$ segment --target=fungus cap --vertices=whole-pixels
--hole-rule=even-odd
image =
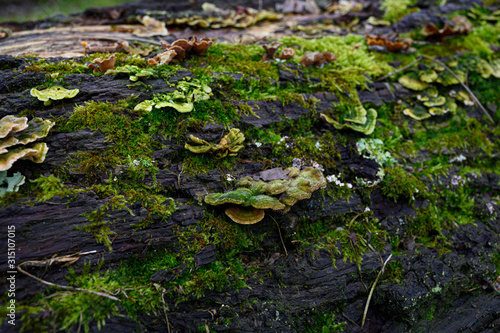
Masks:
[[[246,224],[244,225],[254,224],[259,222],[265,217],[265,211],[251,207],[233,207],[226,209],[225,213],[229,217],[235,222],[239,224]]]
[[[14,162],[20,159],[27,159],[32,161],[36,163],[41,163],[44,161],[46,154],[48,150],[46,143],[38,143],[29,148],[20,147],[1,155],[0,156],[0,171],[5,171],[11,168]]]
[[[95,68],[94,67],[94,72],[97,72],[106,73],[106,71],[114,68],[117,57],[115,55],[111,55],[111,56],[103,60],[99,58],[94,59],[93,63],[97,64],[99,69]]]
[[[262,45],[262,46],[265,50],[265,52],[261,60],[265,61],[274,59],[276,52],[282,45],[284,43],[280,42],[272,42],[274,43],[266,44]]]
[[[79,89],[75,89],[69,90],[60,86],[56,85],[49,88],[42,90],[41,91],[33,87],[30,92],[32,96],[37,98],[41,101],[44,101],[44,105],[50,105],[51,100],[59,100],[67,98],[73,98],[79,93]]]
[[[29,118],[25,117],[17,117],[12,115],[8,115],[0,119],[0,138],[4,138],[9,135],[18,132],[25,130],[28,126],[27,122]]]
[[[193,43],[191,50],[192,53],[198,56],[204,55],[213,42],[211,39],[207,38],[203,38],[199,41],[198,41],[196,36],[191,37],[194,38]]]
[[[238,188],[236,190],[224,193],[211,193],[206,195],[204,199],[205,203],[212,205],[220,205],[228,203],[242,205],[246,203],[249,198],[254,194],[250,189],[244,188]]]
[[[421,80],[420,79],[418,73],[412,72],[399,77],[398,82],[402,84],[405,87],[409,89],[418,91],[425,90],[429,85],[428,83]]]
[[[283,59],[289,59],[295,56],[296,53],[294,49],[289,47],[285,47],[281,52],[280,57],[278,58]]]
[[[253,207],[259,209],[267,209],[280,210],[285,208],[285,205],[277,199],[267,195],[262,194],[258,195],[255,195],[248,198],[247,203]]]

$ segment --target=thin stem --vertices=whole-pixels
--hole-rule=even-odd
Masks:
[[[108,298],[115,301],[120,301],[119,299],[113,296],[103,293],[81,288],[76,288],[68,286],[61,285],[49,282],[41,279],[29,273],[21,268],[22,265],[32,263],[31,261],[27,261],[22,263],[17,266],[17,269],[22,273],[42,283],[52,287],[55,287],[67,290],[73,291],[77,291],[90,293],[95,295]]]
[[[407,69],[420,61],[424,58],[423,56],[419,56],[419,57],[409,64],[402,67],[393,72],[390,73],[382,77],[375,80],[376,81],[381,81],[386,79],[394,75]]]
[[[377,277],[373,284],[368,297],[366,305],[364,310],[361,327],[363,327],[365,322],[367,313],[372,296],[376,285],[378,281],[383,274],[385,269],[385,267],[388,262],[392,257],[392,254],[390,254],[390,255],[383,264],[383,265],[377,276]]]
[[[281,241],[285,252],[286,256],[288,256],[288,253],[284,243],[280,229],[280,228],[277,222],[274,218],[274,217],[271,216],[271,217],[274,221],[278,229],[279,234],[280,238]]]

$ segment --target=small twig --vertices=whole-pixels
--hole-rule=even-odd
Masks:
[[[428,56],[422,55],[422,57],[423,57],[434,62],[439,65],[445,68],[462,86],[469,94],[472,99],[476,102],[479,107],[487,117],[489,121],[493,124],[495,123],[494,121],[487,111],[481,103],[477,98],[474,93],[470,90],[468,86],[464,84],[454,72],[445,64],[438,60]]]
[[[345,318],[352,324],[356,327],[359,328],[359,325],[353,320],[349,317],[343,312],[342,313],[343,317]]]
[[[376,285],[378,281],[383,274],[385,269],[385,267],[388,262],[392,257],[392,252],[384,262],[382,267],[378,274],[376,279],[373,284],[368,297],[364,311],[362,320],[362,324],[361,327],[363,327],[365,322],[367,313],[372,296]]]
[[[22,269],[21,266],[25,264],[36,263],[38,262],[35,262],[28,261],[22,263],[17,266],[17,269],[22,273],[42,283],[52,287],[55,287],[67,290],[73,291],[77,291],[90,293],[95,295],[108,298],[112,300],[119,301],[121,301],[119,299],[113,296],[103,293],[81,288],[76,288],[68,286],[61,285],[49,282],[35,276]]]
[[[182,190],[181,185],[181,176],[184,171],[184,165],[183,163],[180,171],[178,175],[178,185],[180,190]]]
[[[167,328],[167,332],[170,333],[170,327],[169,320],[167,314],[166,306],[164,298],[165,291],[163,289],[162,291],[162,296],[161,294],[162,300],[164,313],[166,320]]]
[[[422,56],[418,56],[414,61],[409,64],[404,66],[404,67],[399,68],[395,71],[388,74],[375,80],[376,81],[381,81],[386,79],[394,75],[407,69],[420,61],[425,57]]]
[[[80,333],[82,321],[83,321],[83,314],[84,313],[80,312],[80,319],[77,331],[77,333]]]
[[[353,222],[360,216],[364,214],[369,212],[370,211],[366,211],[362,212],[353,217],[351,221],[348,224],[348,229],[350,232],[350,229],[352,225]]]
[[[280,228],[276,220],[270,215],[270,216],[274,221],[278,229],[279,234],[280,238],[281,241],[285,252],[286,256],[288,256],[288,253],[283,240],[281,233]]]

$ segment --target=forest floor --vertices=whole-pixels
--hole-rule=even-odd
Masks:
[[[0,229],[3,235],[0,256],[1,296],[1,332],[90,331],[257,332],[497,332],[500,325],[500,201],[499,127],[500,87],[500,4],[480,1],[285,1],[240,1],[237,6],[224,1],[165,3],[145,0],[34,21],[0,23],[0,106],[0,171]]]

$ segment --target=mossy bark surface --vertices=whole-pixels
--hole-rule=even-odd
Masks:
[[[206,15],[255,15],[253,10],[227,7],[226,2],[214,2],[222,11],[206,13],[199,2],[162,6],[152,1],[88,10],[65,19],[6,25],[16,32],[0,42],[0,50],[17,56],[0,55],[0,118],[8,115],[38,117],[56,122],[48,136],[39,140],[50,147],[44,162],[17,161],[7,174],[18,172],[26,177],[26,184],[0,198],[0,230],[6,235],[9,226],[15,226],[16,327],[8,323],[7,308],[2,308],[1,332],[33,331],[308,332],[453,332],[464,330],[496,333],[500,308],[500,179],[498,114],[500,81],[493,73],[500,58],[498,5],[474,7],[471,3],[451,0],[440,6],[441,1],[407,2],[405,8],[381,11],[377,2],[360,1],[362,9],[334,7],[316,0],[320,14],[298,13],[244,28],[207,29],[185,25],[166,25],[172,35],[143,39],[126,32],[82,28],[93,22],[106,26],[138,23],[129,18],[147,14],[161,20]],[[256,182],[284,179],[284,168],[319,168],[328,182],[326,188],[314,190],[310,198],[297,201],[286,213],[268,208],[262,221],[252,225],[237,225],[224,212],[233,205],[209,206],[203,199],[209,193],[233,192],[237,180],[249,176]],[[426,58],[408,67],[420,55],[428,56],[467,76],[467,84],[493,119],[492,124],[478,103],[467,104],[454,97],[464,86],[431,82],[438,94],[456,102],[456,110],[418,120],[406,115],[405,109],[423,107],[420,92],[405,88],[397,79],[403,75],[433,70],[442,78],[450,73]],[[132,82],[133,71],[148,67],[147,59],[161,52],[160,38],[170,42],[193,34],[218,39],[205,54],[154,68],[150,76]],[[138,49],[152,48],[147,56],[117,52],[117,66],[128,65],[132,72],[113,75],[93,72],[87,65],[102,54],[83,55],[84,48],[75,41],[83,37],[106,44],[125,39]],[[193,102],[193,111],[180,114],[172,107],[133,110],[141,101],[152,100],[152,105],[165,101],[186,83],[210,87],[210,98]],[[184,148],[191,135],[211,144],[217,144],[234,127],[244,134],[243,148],[232,154],[196,154]],[[467,15],[473,26],[469,34],[429,43],[419,32],[427,22],[442,26],[457,14]],[[388,53],[367,45],[363,34],[412,36],[414,49],[401,53]],[[40,90],[56,85],[79,90],[78,95],[46,105],[29,94],[32,87]],[[298,52],[293,59],[262,61],[264,45],[277,40]],[[299,60],[306,51],[333,52],[339,59],[319,67],[304,67]],[[52,37],[42,54],[32,54],[19,43],[29,35],[34,46],[42,35]],[[9,263],[6,246],[0,247],[0,278],[6,281]],[[73,44],[41,29],[53,24],[62,29],[72,22],[74,30],[60,30]],[[242,6],[274,11],[276,1],[247,1]],[[388,256],[392,255],[377,283],[362,326],[367,298]],[[0,286],[2,304],[9,302],[8,285]],[[387,27],[373,25],[370,16],[389,21]],[[367,117],[376,124],[367,133]],[[57,46],[66,57],[57,57]],[[481,69],[490,66],[489,76]],[[64,289],[43,282],[69,287]]]

